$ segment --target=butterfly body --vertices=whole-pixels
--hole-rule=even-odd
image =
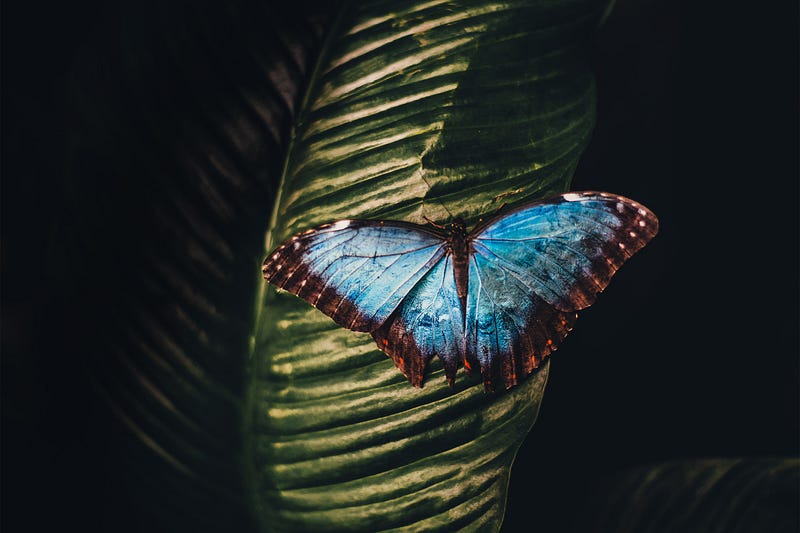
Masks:
[[[447,231],[446,236],[447,244],[446,253],[452,256],[453,271],[456,290],[461,306],[462,313],[465,318],[466,314],[466,304],[468,291],[469,271],[468,269],[471,245],[464,221],[457,217],[452,223],[446,226]]]
[[[654,237],[659,224],[653,213],[634,201],[609,193],[575,192],[528,204],[488,219],[469,232],[460,218],[446,225],[420,225],[398,221],[344,220],[320,226],[295,236],[272,251],[261,269],[266,280],[308,301],[345,328],[371,333],[377,344],[415,386],[422,386],[428,362],[436,355],[442,360],[448,381],[452,384],[459,366],[471,371],[479,368],[488,391],[500,384],[509,389],[535,370],[569,333],[580,309],[590,306],[622,263]]]

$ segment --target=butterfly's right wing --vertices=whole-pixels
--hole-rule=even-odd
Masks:
[[[487,389],[500,382],[507,388],[516,384],[542,362],[568,334],[576,317],[576,312],[591,305],[625,261],[649,242],[658,230],[658,220],[650,210],[634,201],[620,196],[602,192],[585,191],[568,193],[523,206],[486,223],[473,232],[467,307],[467,357],[478,359]]]
[[[269,282],[302,298],[329,316],[340,325],[352,330],[371,332],[383,324],[411,290],[444,256],[444,239],[421,225],[399,222],[356,220],[343,220],[320,226],[293,237],[277,248],[266,258],[262,267],[263,276]]]

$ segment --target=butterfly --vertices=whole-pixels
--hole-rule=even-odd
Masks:
[[[268,282],[307,301],[347,329],[369,333],[415,387],[422,387],[428,362],[438,355],[451,387],[462,364],[470,374],[479,368],[486,391],[494,391],[498,385],[509,389],[531,374],[570,332],[580,310],[590,307],[621,265],[658,233],[658,218],[643,205],[618,195],[602,192],[585,191],[568,193],[522,205],[481,221],[469,233],[460,217],[445,225],[422,225],[401,221],[345,220],[324,224],[292,237],[267,255],[261,271]]]

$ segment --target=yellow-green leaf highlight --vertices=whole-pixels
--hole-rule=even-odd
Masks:
[[[501,207],[566,190],[594,123],[594,84],[581,50],[603,12],[603,2],[391,2],[347,3],[329,32],[298,117],[265,250],[293,234],[319,224],[345,218],[403,219],[419,223],[462,215],[469,224]],[[433,361],[424,389],[414,389],[367,335],[345,330],[298,298],[265,287],[257,303],[251,392],[253,485],[254,503],[265,531],[325,530],[336,531],[498,529],[502,521],[508,478],[515,453],[536,419],[548,372],[547,364],[521,385],[504,394],[486,395],[476,379],[460,373],[453,388],[448,386],[438,361]]]

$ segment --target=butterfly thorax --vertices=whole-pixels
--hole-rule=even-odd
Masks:
[[[468,272],[471,242],[470,242],[464,221],[460,218],[456,218],[454,221],[446,226],[448,251],[451,255],[453,264],[453,269],[457,293],[460,301],[462,313],[462,317],[466,317],[466,304],[468,289]]]

